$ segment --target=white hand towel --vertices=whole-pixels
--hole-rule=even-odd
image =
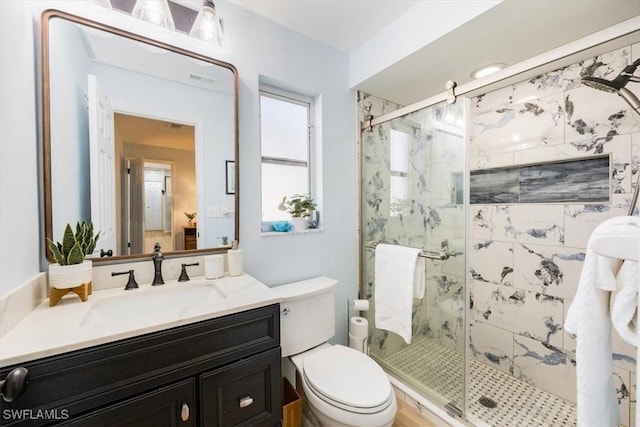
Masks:
[[[375,257],[375,290],[374,294],[375,308],[375,324],[377,328],[388,330],[401,336],[407,344],[411,344],[412,334],[412,314],[413,298],[422,298],[425,292],[424,277],[424,258],[419,257],[420,249],[406,247],[395,245],[380,244],[376,246]]]
[[[636,317],[638,298],[638,289],[640,282],[640,272],[639,263],[634,261],[625,260],[618,274],[618,282],[621,287],[615,298],[611,312],[612,323],[619,335],[628,343],[637,347],[639,343],[636,328]]]

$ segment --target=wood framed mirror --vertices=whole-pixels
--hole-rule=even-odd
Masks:
[[[238,82],[237,69],[230,64],[100,23],[55,10],[46,10],[41,16],[41,48],[44,204],[45,237],[55,241],[60,240],[65,226],[84,220],[92,222],[101,235],[92,260],[127,260],[151,254],[155,242],[160,242],[164,255],[174,255],[226,251],[239,236]],[[230,160],[234,162],[235,193],[227,193],[227,164]]]

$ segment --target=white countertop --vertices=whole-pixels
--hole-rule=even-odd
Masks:
[[[66,296],[56,307],[49,307],[49,299],[45,300],[2,338],[0,342],[0,367],[11,365],[136,336],[169,328],[240,312],[280,302],[280,297],[268,287],[249,275],[243,275],[212,280],[196,277],[187,282],[168,281],[165,285],[152,287],[148,285],[133,290],[115,289],[97,291],[90,295],[87,302],[82,302],[76,295]]]

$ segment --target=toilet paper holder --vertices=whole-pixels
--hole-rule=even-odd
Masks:
[[[353,300],[349,300],[349,308],[353,308],[353,310],[359,312],[364,311],[368,311],[369,309],[369,301],[365,299],[357,299]]]

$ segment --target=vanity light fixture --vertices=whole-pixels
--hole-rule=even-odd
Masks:
[[[472,72],[469,76],[473,79],[479,79],[494,73],[506,67],[506,63],[494,63],[480,68]]]
[[[175,30],[175,26],[167,0],[137,0],[135,5],[131,13],[133,17],[161,26],[170,30]]]
[[[224,46],[222,23],[216,11],[213,1],[209,0],[204,0],[202,7],[197,16],[190,32],[190,36],[199,39],[215,44],[217,46]]]

